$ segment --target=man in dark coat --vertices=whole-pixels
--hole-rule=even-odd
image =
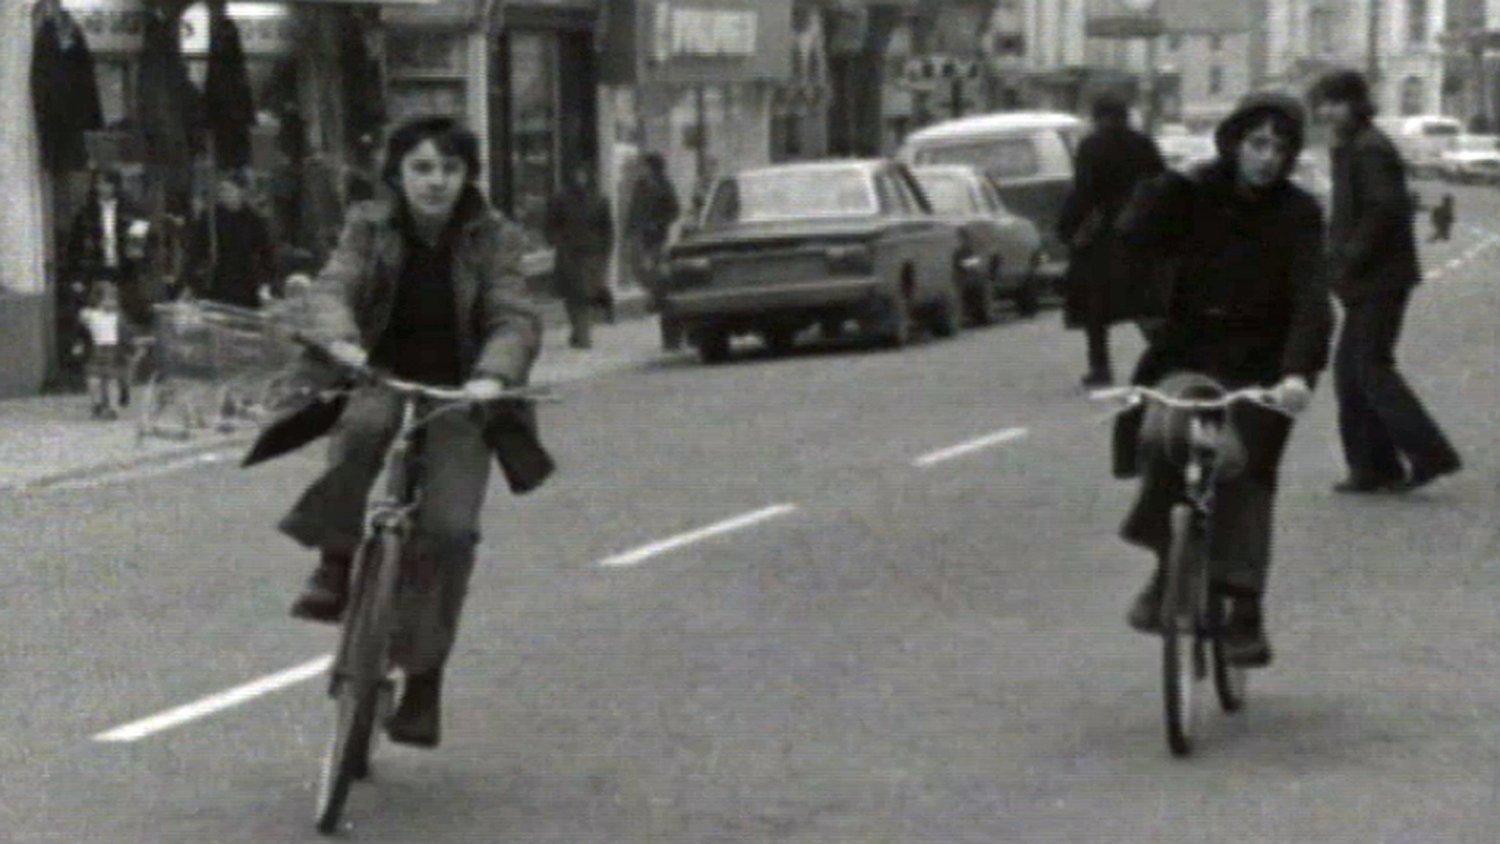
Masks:
[[[613,243],[613,221],[608,201],[596,187],[591,170],[584,166],[575,169],[568,188],[553,198],[547,212],[545,235],[555,250],[554,274],[557,293],[564,301],[571,325],[570,346],[579,349],[591,348],[591,308],[608,294],[606,274]]]
[[[663,293],[660,272],[660,264],[671,227],[681,213],[681,206],[671,182],[666,173],[665,162],[661,154],[652,152],[643,155],[641,171],[634,185],[626,217],[626,224],[633,270],[637,279],[650,295],[653,306],[660,312]],[[663,314],[660,319],[663,348],[671,352],[681,347],[682,331],[679,323]]]
[[[274,250],[266,222],[246,201],[247,184],[243,175],[232,171],[221,176],[217,187],[218,197],[211,216],[206,212],[195,221],[189,241],[189,284],[200,298],[257,310],[262,304],[262,288],[270,296],[278,293],[274,270]]]
[[[1113,229],[1117,218],[1138,183],[1161,172],[1165,164],[1153,140],[1129,127],[1128,110],[1124,101],[1109,95],[1097,100],[1092,111],[1095,129],[1081,144],[1076,157],[1074,187],[1059,219],[1058,232],[1071,249],[1066,288],[1065,319],[1068,327],[1082,327],[1087,334],[1088,370],[1083,379],[1085,387],[1107,386],[1113,382],[1108,335],[1111,324],[1142,315],[1139,294],[1132,289],[1133,276],[1123,270],[1118,259]]]
[[[43,164],[49,172],[58,173],[81,169],[89,162],[83,132],[102,128],[103,122],[93,60],[84,32],[58,2],[45,2],[39,5],[42,17],[35,36],[30,84]]]
[[[1356,71],[1330,73],[1316,84],[1311,95],[1320,115],[1334,129],[1335,143],[1331,151],[1333,191],[1329,239],[1331,287],[1345,310],[1334,362],[1340,431],[1350,474],[1334,490],[1351,494],[1415,489],[1461,468],[1460,458],[1396,369],[1394,353],[1411,293],[1420,280],[1411,201],[1401,156],[1387,136],[1373,125],[1374,110],[1366,80]]]

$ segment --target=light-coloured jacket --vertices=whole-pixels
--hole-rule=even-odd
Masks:
[[[494,376],[515,387],[526,383],[541,346],[543,325],[540,313],[527,296],[521,262],[525,246],[521,230],[489,206],[472,188],[455,210],[462,220],[452,262],[460,356],[470,376]],[[343,339],[373,350],[389,324],[399,278],[405,263],[405,239],[397,224],[397,210],[391,201],[376,200],[352,206],[338,244],[320,273],[310,295],[313,337],[325,342]]]

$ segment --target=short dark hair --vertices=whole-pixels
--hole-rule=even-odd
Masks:
[[[1109,121],[1126,122],[1129,118],[1129,106],[1125,99],[1116,93],[1106,93],[1098,96],[1093,100],[1091,111],[1092,118],[1096,121]]]
[[[1342,103],[1349,104],[1357,116],[1366,119],[1372,118],[1376,112],[1367,79],[1360,72],[1351,70],[1338,70],[1324,75],[1315,83],[1309,93],[1309,100],[1315,105],[1323,103]]]
[[[405,157],[424,142],[431,141],[442,155],[458,157],[466,166],[468,179],[471,183],[479,178],[479,144],[475,134],[455,120],[448,117],[427,117],[411,120],[401,125],[390,135],[387,143],[381,177],[392,188],[399,189],[401,164]]]

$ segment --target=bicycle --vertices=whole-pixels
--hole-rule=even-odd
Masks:
[[[1165,565],[1160,624],[1162,638],[1164,708],[1167,742],[1174,756],[1191,754],[1198,720],[1199,687],[1211,669],[1221,709],[1232,714],[1244,708],[1248,692],[1246,669],[1229,662],[1223,642],[1229,598],[1212,592],[1208,549],[1217,481],[1227,478],[1221,458],[1229,423],[1226,415],[1233,405],[1246,402],[1292,417],[1292,413],[1276,403],[1268,389],[1257,386],[1228,392],[1215,386],[1216,395],[1196,398],[1170,395],[1149,387],[1131,386],[1093,392],[1093,398],[1122,403],[1121,413],[1148,402],[1188,414],[1186,427],[1168,425],[1173,441],[1164,444],[1168,454],[1182,455],[1183,497],[1171,510],[1172,540]]]
[[[346,371],[357,383],[376,384],[397,394],[401,400],[400,424],[386,451],[376,488],[384,490],[381,496],[373,496],[367,506],[364,534],[354,557],[348,602],[341,624],[339,644],[329,671],[329,694],[336,702],[336,724],[322,763],[316,810],[316,828],[325,836],[336,831],[353,782],[368,778],[374,729],[389,713],[394,693],[390,647],[395,628],[397,591],[403,551],[413,526],[413,517],[420,500],[421,480],[418,461],[414,461],[421,429],[442,414],[490,403],[491,399],[477,400],[461,389],[426,385],[402,380],[372,368],[338,362],[326,347],[301,336],[293,338],[319,360]],[[545,388],[509,389],[493,400],[548,400],[551,395]],[[428,402],[438,402],[436,409],[422,410]]]

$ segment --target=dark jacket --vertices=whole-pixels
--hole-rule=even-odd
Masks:
[[[471,374],[503,378],[509,385],[524,385],[541,346],[542,319],[525,294],[525,284],[520,262],[526,246],[520,229],[490,209],[476,190],[467,195],[455,213],[465,215],[455,247],[453,269],[461,361]],[[405,245],[393,205],[383,199],[352,206],[340,241],[319,275],[311,294],[315,336],[323,341],[348,340],[373,350],[389,325],[398,277],[405,264]]]
[[[266,222],[252,209],[245,207],[235,211],[216,206],[211,230],[207,213],[195,220],[189,242],[188,265],[191,273],[189,284],[199,297],[247,308],[260,308],[259,288],[264,284],[271,284],[273,293],[277,293],[274,269],[274,250]]]
[[[1163,171],[1164,162],[1153,140],[1129,128],[1091,133],[1080,145],[1076,158],[1073,190],[1066,200],[1058,224],[1058,234],[1070,247],[1070,259],[1066,282],[1065,321],[1072,328],[1094,323],[1108,324],[1141,316],[1143,307],[1132,283],[1132,274],[1123,271],[1112,230],[1116,220],[1138,183]]]
[[[648,248],[659,248],[667,239],[671,226],[681,213],[680,203],[671,182],[646,168],[635,183],[626,217],[628,230]]]
[[[608,256],[613,246],[614,226],[608,200],[601,193],[570,188],[554,197],[549,204],[544,234],[555,250],[554,272],[557,294],[564,299],[589,299],[601,295],[605,289]]]
[[[63,11],[56,17],[45,20],[36,31],[31,69],[30,85],[43,165],[50,172],[59,173],[83,168],[89,162],[83,132],[102,128],[103,123],[93,58],[82,30],[68,13]]]
[[[246,166],[251,159],[250,128],[257,122],[240,34],[237,25],[226,14],[212,14],[210,26],[210,50],[202,97],[204,116],[213,139],[213,152],[216,165],[221,168],[236,168]]]
[[[1413,210],[1403,162],[1398,151],[1384,133],[1368,123],[1332,147],[1332,204],[1329,234],[1331,288],[1345,303],[1378,293],[1407,290],[1419,282],[1420,276],[1413,224]]]
[[[1166,294],[1167,312],[1160,339],[1143,355],[1136,383],[1151,383],[1173,370],[1199,371],[1231,385],[1271,384],[1292,373],[1313,379],[1326,366],[1332,319],[1325,272],[1322,213],[1314,197],[1285,181],[1252,198],[1241,193],[1227,164],[1217,163],[1189,176],[1165,173],[1143,190],[1141,213],[1120,228],[1127,249],[1177,263],[1171,288]]]

